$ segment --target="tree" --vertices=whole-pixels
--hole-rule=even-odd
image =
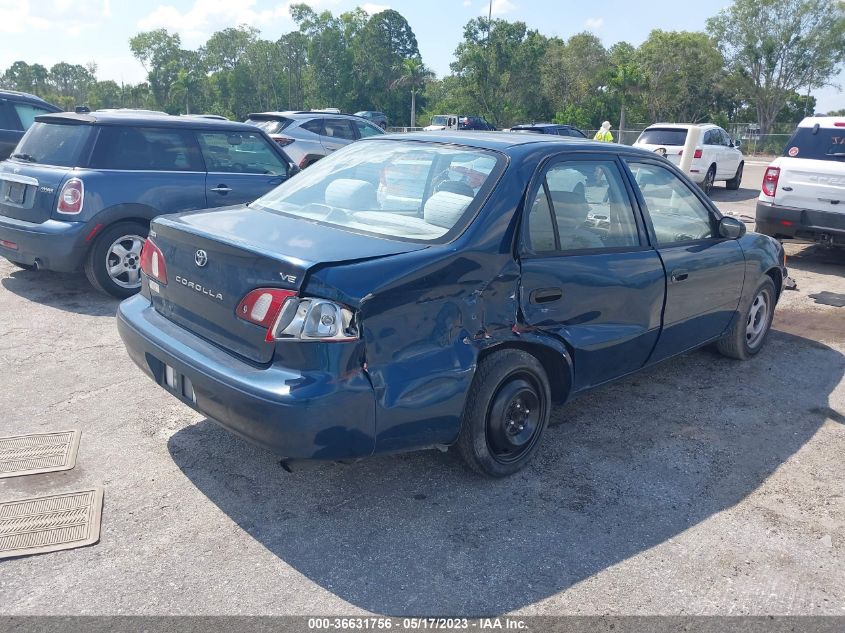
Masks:
[[[845,6],[842,2],[827,0],[735,0],[734,4],[707,21],[707,29],[720,47],[730,67],[744,79],[751,99],[756,111],[761,133],[767,134],[785,104],[790,93],[829,85],[845,58]]]
[[[426,86],[424,85],[434,77],[434,73],[426,67],[419,57],[403,59],[402,64],[401,75],[394,80],[391,87],[400,88],[410,88],[411,98],[411,108],[410,127],[416,127],[416,93]]]
[[[130,39],[130,48],[132,53],[144,67],[148,74],[148,79],[155,103],[159,107],[165,107],[169,104],[171,91],[178,78],[182,60],[181,40],[178,34],[169,34],[164,28],[152,31],[140,33]]]
[[[638,61],[636,49],[630,44],[626,42],[619,42],[611,47],[608,56],[610,70],[609,74],[608,85],[611,96],[618,100],[619,108],[619,141],[622,142],[622,135],[626,127],[626,121],[627,109],[633,104],[637,103],[643,91],[645,79]]]
[[[713,41],[705,33],[689,32],[669,32],[654,29],[638,51],[638,60],[645,82],[645,100],[651,120],[669,120],[681,122],[697,122],[706,118],[713,108],[714,100],[714,90],[724,66],[723,57]]]

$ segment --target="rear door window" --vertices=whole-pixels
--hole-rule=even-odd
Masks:
[[[788,157],[845,162],[845,127],[836,129],[810,128],[798,128],[786,145],[783,155]]]
[[[0,130],[18,130],[22,129],[19,124],[17,117],[10,103],[0,100]]]
[[[356,128],[361,139],[372,136],[379,135],[383,134],[383,131],[379,128],[371,124],[361,121],[354,121],[353,124]]]
[[[663,128],[651,128],[644,131],[638,139],[639,143],[655,145],[682,146],[686,143],[687,129]]]
[[[29,129],[35,121],[35,117],[41,115],[50,113],[52,111],[26,103],[14,103],[13,106],[23,127],[24,130]]]
[[[92,129],[91,125],[47,123],[43,122],[35,122],[24,135],[16,150],[16,154],[23,160],[40,164],[68,167],[74,167],[80,165],[82,161],[82,153]]]
[[[287,175],[287,167],[280,157],[275,153],[267,140],[260,133],[200,131],[197,135],[208,172],[274,175]]]
[[[102,126],[91,159],[91,167],[100,169],[170,171],[205,171],[198,147],[191,131],[186,129],[175,129],[109,126]]]
[[[345,140],[355,140],[356,138],[350,121],[341,119],[326,119],[323,125],[324,129],[323,136]]]
[[[301,128],[306,130],[315,134],[322,135],[323,133],[323,119],[315,119],[313,120],[307,121],[300,126]]]

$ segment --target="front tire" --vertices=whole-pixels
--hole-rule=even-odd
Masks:
[[[731,190],[738,190],[740,187],[743,174],[744,166],[744,162],[741,162],[738,167],[737,171],[734,177],[726,182],[726,189]]]
[[[487,477],[502,477],[510,475],[525,467],[535,454],[550,417],[551,391],[548,379],[540,362],[533,356],[521,350],[507,349],[491,353],[479,363],[466,403],[462,418],[462,427],[457,443],[462,456],[470,468]]]
[[[146,224],[134,221],[117,222],[103,230],[88,253],[84,265],[86,275],[92,285],[99,291],[117,298],[124,299],[137,293],[141,288],[140,269],[140,252],[149,230]]]
[[[774,313],[776,298],[776,291],[774,282],[766,275],[751,296],[750,301],[745,302],[741,313],[725,336],[717,342],[716,346],[719,352],[728,357],[747,361],[761,350],[769,333]]]

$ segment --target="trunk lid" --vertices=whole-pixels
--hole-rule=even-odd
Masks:
[[[792,158],[785,157],[779,160],[780,173],[775,200],[775,204],[810,211],[820,211],[845,213],[845,161]]]
[[[33,223],[42,223],[50,218],[56,207],[58,194],[64,181],[72,172],[71,168],[31,164],[13,159],[0,163],[0,215]]]
[[[163,254],[168,282],[150,293],[156,310],[172,321],[229,351],[258,363],[268,363],[272,358],[275,346],[265,341],[266,330],[235,316],[237,305],[252,289],[268,287],[302,290],[310,269],[327,264],[368,259],[422,249],[425,245],[362,235],[281,214],[268,210],[239,206],[161,217],[154,221],[150,235]],[[206,257],[197,257],[201,249]]]

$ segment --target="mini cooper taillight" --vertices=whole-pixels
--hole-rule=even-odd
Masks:
[[[167,285],[167,275],[164,257],[161,251],[151,238],[147,238],[141,250],[140,261],[141,269],[150,279]]]
[[[780,168],[776,167],[768,167],[765,172],[762,184],[762,191],[764,195],[771,197],[775,196],[780,174]]]
[[[82,181],[77,178],[71,178],[65,182],[60,191],[58,199],[57,212],[64,214],[79,214],[82,209],[84,201],[84,186]]]
[[[358,338],[358,332],[353,312],[349,308],[328,300],[313,298],[300,298],[294,291],[272,288],[262,288],[251,291],[243,298],[236,308],[236,313],[238,317],[267,329],[265,339],[269,342],[286,340],[295,341],[350,341]]]

